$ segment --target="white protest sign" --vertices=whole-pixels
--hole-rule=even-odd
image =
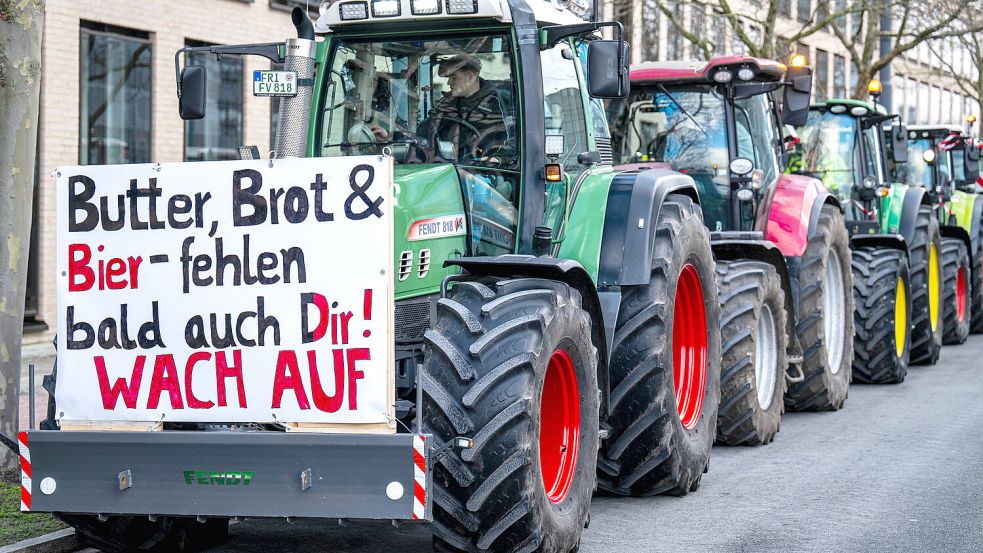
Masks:
[[[56,395],[58,418],[64,421],[133,421],[354,423],[378,425],[393,432],[394,394],[392,320],[392,160],[379,155],[268,161],[244,161],[68,167],[57,172],[58,368]]]

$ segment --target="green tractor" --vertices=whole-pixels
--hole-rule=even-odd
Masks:
[[[903,125],[876,103],[847,99],[832,99],[810,107],[808,124],[798,129],[799,154],[793,168],[797,172],[821,178],[843,203],[853,252],[855,326],[853,376],[856,381],[866,383],[898,383],[904,381],[909,363],[936,362],[942,343],[942,327],[939,289],[942,278],[940,256],[942,243],[938,222],[933,213],[931,200],[924,189],[891,182],[888,171],[888,155],[892,164],[904,163],[907,159],[906,132]]]
[[[184,48],[176,58],[181,117],[191,119],[206,116],[206,69],[180,63],[187,54],[262,55],[296,75],[297,94],[281,99],[275,146],[277,157],[391,156],[394,162],[394,234],[391,245],[394,252],[397,435],[304,435],[304,444],[343,462],[388,447],[366,463],[413,462],[413,437],[427,444],[425,475],[432,486],[417,497],[433,526],[435,547],[442,550],[573,551],[577,549],[600,471],[609,490],[629,495],[683,494],[696,490],[709,465],[719,402],[720,341],[715,262],[693,178],[667,169],[621,172],[612,168],[611,138],[601,100],[628,94],[627,50],[619,24],[595,22],[586,1],[561,3],[538,0],[343,0],[325,2],[315,26],[299,7],[292,15],[299,36],[282,43]],[[416,519],[376,490],[390,490],[381,470],[372,482],[351,480],[320,488],[321,504],[301,503],[295,473],[284,472],[285,489],[240,496],[234,508],[216,506],[207,495],[161,493],[153,505],[134,504],[121,494],[87,493],[66,517],[84,542],[112,549],[170,549],[201,521],[221,522],[235,516]],[[174,433],[166,426],[147,443],[166,443],[172,454],[150,460],[131,448],[125,450],[148,486],[177,467],[173,458],[192,451],[199,466],[212,466],[211,453],[232,454],[214,442],[206,454],[194,444],[225,437],[222,428],[189,425]],[[249,459],[254,471],[278,474],[317,460],[290,446],[299,436],[272,431],[239,433],[236,459]],[[60,431],[51,419],[46,430],[30,432],[36,477],[48,464],[70,459],[56,444],[72,438],[83,443],[96,433]],[[87,474],[81,468],[62,478],[58,489],[85,489]],[[67,511],[57,496],[35,495],[33,510]],[[87,450],[96,466],[115,450],[120,432],[97,450]],[[615,28],[616,41],[597,38],[601,27]]]
[[[979,149],[958,125],[914,125],[908,128],[910,156],[907,163],[893,168],[897,179],[910,185],[924,187],[932,198],[943,238],[943,340],[945,344],[963,344],[971,331],[983,332],[983,295],[983,198],[975,193],[976,180],[979,170]]]
[[[791,67],[772,60],[726,56],[703,62],[649,62],[631,67],[632,90],[627,99],[611,101],[610,109],[616,159],[632,170],[667,165],[696,179],[717,265],[722,337],[721,407],[718,416],[717,442],[734,445],[768,444],[776,434],[785,407],[795,410],[837,410],[847,398],[852,354],[852,301],[849,244],[839,203],[817,179],[784,173],[788,155],[782,141],[782,124],[802,124],[808,114],[811,73],[803,58]]]

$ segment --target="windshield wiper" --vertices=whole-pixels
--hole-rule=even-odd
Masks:
[[[678,103],[669,91],[665,88],[663,84],[660,83],[656,86],[665,94],[669,97],[670,101],[695,125],[704,135],[709,137],[709,134],[707,132],[689,112]]]

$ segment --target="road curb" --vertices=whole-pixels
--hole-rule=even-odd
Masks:
[[[26,539],[6,546],[0,547],[0,553],[67,553],[79,550],[79,548],[74,529],[70,528],[66,528],[48,534],[33,538]]]

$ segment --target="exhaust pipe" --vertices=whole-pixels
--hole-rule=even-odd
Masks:
[[[290,15],[299,37],[286,40],[283,71],[297,71],[297,96],[285,97],[280,100],[277,131],[274,142],[274,152],[278,158],[289,157],[302,157],[306,154],[308,124],[312,102],[316,46],[313,25],[305,10],[296,6]]]

